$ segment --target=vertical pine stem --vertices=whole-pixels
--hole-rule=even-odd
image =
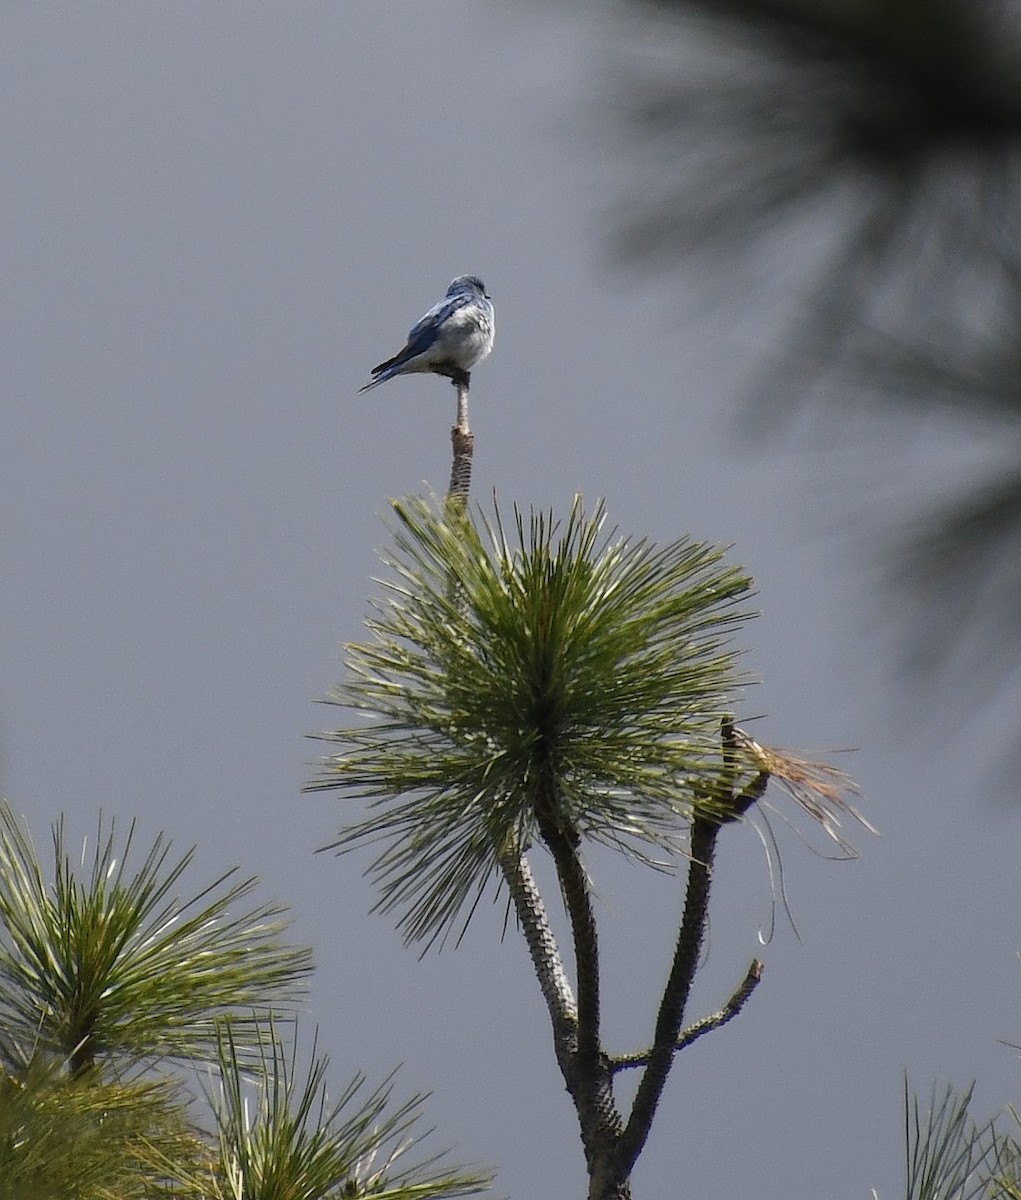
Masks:
[[[543,835],[553,853],[573,928],[579,981],[579,999],[575,1001],[539,894],[523,853],[500,854],[500,864],[525,936],[539,984],[550,1013],[558,1062],[578,1113],[590,1176],[589,1196],[594,1200],[631,1200],[630,1182],[614,1171],[623,1123],[613,1097],[612,1074],[601,1048],[599,1032],[599,970],[596,931],[583,868],[570,841],[559,830],[546,828]],[[467,380],[454,380],[457,391],[457,421],[451,432],[453,457],[446,506],[448,520],[467,520],[467,507],[470,491],[474,437],[469,425]]]
[[[472,461],[474,445],[474,436],[469,425],[468,408],[469,392],[467,383],[457,381],[457,421],[451,432],[453,454],[450,480],[447,497],[448,508],[457,506],[466,507],[471,485]]]

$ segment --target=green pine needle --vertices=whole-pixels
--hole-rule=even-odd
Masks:
[[[934,1086],[927,1111],[923,1109],[917,1097],[911,1098],[905,1078],[905,1120],[907,1163],[907,1179],[906,1194],[909,1200],[977,1200],[987,1194],[995,1158],[995,1139],[991,1122],[980,1126],[969,1117],[973,1086],[959,1094],[949,1085],[940,1096]]]
[[[426,1096],[416,1096],[401,1105],[392,1104],[392,1076],[370,1091],[363,1075],[356,1075],[333,1102],[329,1099],[325,1079],[329,1060],[317,1057],[315,1042],[307,1071],[298,1070],[296,1041],[288,1055],[268,1026],[261,1041],[262,1057],[254,1082],[241,1062],[229,1023],[223,1029],[220,1050],[221,1091],[218,1097],[211,1097],[219,1133],[219,1163],[215,1172],[214,1200],[321,1200],[369,1196],[384,1200],[423,1200],[475,1195],[487,1190],[489,1175],[442,1165],[444,1151],[424,1159],[412,1153],[429,1131],[416,1131]]]
[[[371,640],[346,646],[348,677],[329,701],[355,711],[359,724],[320,736],[339,745],[309,788],[335,789],[372,800],[369,818],[343,832],[335,848],[380,840],[384,846],[370,869],[382,891],[379,908],[400,911],[399,925],[408,941],[442,939],[488,887],[502,854],[522,851],[536,837],[540,813],[568,832],[644,858],[649,846],[672,853],[705,779],[720,768],[720,716],[731,709],[741,682],[730,638],[749,613],[738,606],[752,594],[747,574],[722,562],[723,550],[683,538],[663,547],[606,533],[603,504],[588,517],[577,500],[562,526],[549,514],[516,514],[509,533],[498,512],[480,527],[419,497],[395,503],[394,545],[383,557],[392,574],[368,624]]]
[[[0,1023],[8,1042],[21,1046],[27,1059],[38,1046],[70,1065],[73,1073],[87,1070],[98,1064],[163,1059],[213,1061],[218,1051],[217,1020],[236,1013],[239,1029],[245,1026],[243,1013],[285,1007],[301,995],[312,964],[307,951],[287,946],[280,937],[285,927],[278,907],[245,907],[256,880],[231,883],[232,870],[192,897],[181,900],[173,892],[193,857],[193,851],[172,860],[170,843],[160,834],[136,871],[128,871],[134,824],[118,853],[113,825],[100,825],[90,868],[73,860],[65,849],[62,819],[54,828],[55,880],[47,882],[28,834],[9,807],[0,805]]]
[[[0,1200],[145,1200],[156,1195],[182,1195],[201,1173],[206,1151],[185,1118],[185,1106],[176,1084],[165,1079],[110,1081],[92,1074],[87,1078],[71,1078],[57,1061],[44,1062],[38,1057],[15,1074],[0,1071]]]

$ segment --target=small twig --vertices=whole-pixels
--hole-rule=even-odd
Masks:
[[[743,981],[720,1010],[694,1023],[681,1033],[674,1047],[675,1051],[680,1051],[705,1034],[721,1027],[738,1015],[762,979],[764,964],[755,958],[751,964]],[[616,1056],[607,1061],[612,1072],[647,1066],[651,1052],[646,1051],[638,1054]]]
[[[764,963],[754,958],[743,981],[721,1009],[693,1024],[683,1031],[677,1042],[677,1050],[681,1050],[705,1034],[721,1027],[738,1015],[761,981],[764,970]]]
[[[739,793],[734,792],[737,773],[738,752],[743,743],[740,739],[746,736],[735,726],[732,718],[726,715],[721,722],[721,738],[723,765],[723,795],[719,798],[724,802],[721,811],[715,815],[722,824],[738,820],[764,795],[770,776],[768,769],[761,768],[751,782]]]

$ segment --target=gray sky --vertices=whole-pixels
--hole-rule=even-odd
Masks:
[[[519,938],[499,939],[501,910],[485,910],[461,949],[420,963],[371,907],[363,860],[313,856],[345,816],[335,798],[298,793],[320,748],[303,736],[344,719],[341,711],[311,705],[340,678],[337,643],[360,636],[387,497],[447,483],[452,389],[441,379],[400,379],[364,398],[354,392],[457,273],[481,274],[497,306],[497,350],[474,375],[475,496],[565,509],[575,491],[606,501],[621,529],[667,541],[681,534],[728,543],[757,579],[763,617],[745,632],[749,666],[766,680],[745,702],[760,739],[817,753],[846,745],[881,839],[862,836],[859,862],[824,862],[777,822],[800,944],[784,920],[764,951],[756,936],[770,921],[770,882],[754,831],[728,830],[721,847],[709,952],[691,1016],[717,1008],[759,953],[766,980],[738,1021],[682,1054],[636,1177],[636,1196],[858,1197],[900,1194],[902,1072],[919,1087],[980,1077],[980,1110],[1021,1099],[1016,1058],[997,1039],[1021,1040],[1016,812],[996,806],[980,728],[964,732],[944,699],[892,687],[897,624],[877,593],[872,549],[890,498],[970,464],[960,429],[806,435],[756,448],[738,432],[741,337],[706,320],[692,333],[679,320],[683,276],[652,282],[608,267],[607,211],[627,193],[629,157],[612,130],[614,18],[525,4],[358,0],[280,5],[219,2],[6,4],[0,12],[0,149],[5,167],[4,434],[1,440],[0,783],[45,850],[48,824],[64,809],[76,834],[92,831],[99,810],[199,849],[195,887],[235,862],[264,879],[262,896],[286,902],[320,963],[311,1008],[339,1086],[358,1068],[376,1077],[403,1062],[399,1091],[434,1090],[428,1114],[462,1157],[499,1163],[501,1192],[541,1200],[582,1195],[584,1172],[573,1112],[553,1063],[546,1014]],[[681,884],[598,858],[595,865],[608,966],[608,1027],[620,1051],[646,1045],[679,909]]]

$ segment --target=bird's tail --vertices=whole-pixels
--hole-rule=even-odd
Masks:
[[[403,352],[377,365],[372,370],[373,379],[359,390],[359,394],[369,390],[401,373],[401,370],[408,360],[407,354]]]

